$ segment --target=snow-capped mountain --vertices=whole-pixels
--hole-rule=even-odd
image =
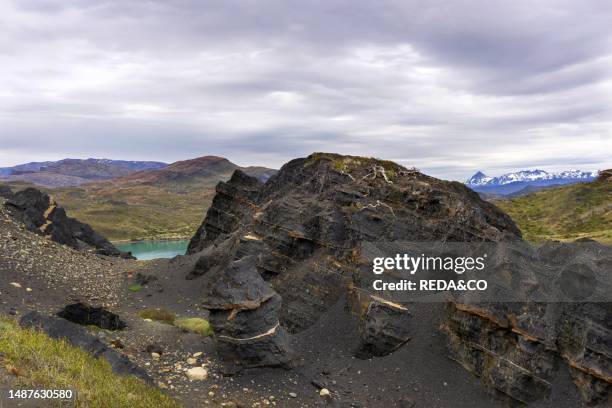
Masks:
[[[516,172],[504,174],[497,177],[490,177],[479,171],[464,183],[468,186],[478,192],[507,195],[517,192],[528,186],[536,186],[543,187],[592,181],[597,178],[597,172],[586,172],[578,170],[570,170],[554,173],[538,169],[533,170],[524,170]]]

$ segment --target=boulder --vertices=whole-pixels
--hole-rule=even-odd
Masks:
[[[64,309],[57,313],[58,316],[74,323],[82,325],[93,325],[106,330],[119,330],[127,327],[126,323],[117,315],[108,311],[101,307],[95,307],[83,304],[84,303],[74,303],[66,306]]]
[[[249,257],[231,262],[225,269],[219,269],[204,276],[204,292],[206,296],[202,306],[210,310],[209,321],[214,328],[218,354],[230,365],[244,367],[271,366],[282,366],[288,364],[292,358],[288,335],[279,322],[280,317],[281,299],[262,278],[255,267],[254,259]]]
[[[407,307],[354,289],[352,294],[353,302],[353,312],[358,315],[360,324],[360,343],[356,352],[357,357],[365,359],[384,356],[393,352],[411,339],[410,330],[412,316],[409,312]]]

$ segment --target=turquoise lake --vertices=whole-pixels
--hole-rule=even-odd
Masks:
[[[148,260],[162,258],[171,258],[177,255],[185,255],[189,240],[167,240],[165,241],[141,241],[118,243],[114,244],[119,250],[129,252],[139,260]]]

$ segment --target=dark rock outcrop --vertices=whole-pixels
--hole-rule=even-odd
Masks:
[[[67,306],[56,314],[60,317],[77,324],[84,325],[93,325],[106,330],[119,330],[127,327],[126,323],[117,315],[100,307],[94,307],[80,303],[76,303]]]
[[[0,185],[0,197],[2,197],[6,199],[10,199],[13,198],[13,193],[11,189],[9,187]]]
[[[199,254],[199,259],[188,278],[202,277],[206,289],[203,303],[210,311],[220,353],[235,363],[248,366],[286,363],[290,354],[285,329],[296,332],[308,327],[352,286],[360,284],[359,259],[360,244],[365,241],[391,241],[406,239],[417,241],[448,240],[452,241],[520,239],[520,232],[508,216],[461,184],[438,180],[390,162],[364,158],[326,154],[315,154],[307,158],[291,161],[264,184],[237,170],[228,182],[218,183],[217,193],[202,225],[189,244],[188,254]],[[362,347],[358,353],[363,356],[384,355],[405,343],[410,338],[404,325],[410,314],[400,304],[397,309],[383,299],[371,300],[371,307],[367,313],[355,312],[362,320]]]
[[[511,287],[513,296],[524,301],[474,302],[462,295],[447,304],[447,316],[442,325],[442,330],[448,335],[450,356],[464,367],[479,377],[488,389],[513,401],[529,403],[545,399],[551,394],[553,379],[559,366],[566,365],[584,401],[588,406],[607,406],[612,385],[612,305],[609,295],[612,291],[612,248],[593,242],[574,244],[548,243],[535,250],[524,244],[521,251],[514,251],[509,262],[492,269],[489,273],[515,281],[517,286],[509,282],[504,286]]]
[[[34,188],[28,188],[13,194],[6,202],[5,206],[15,219],[23,223],[28,230],[47,237],[54,241],[79,250],[92,249],[101,255],[114,256],[126,258],[133,258],[129,253],[121,252],[105,238],[97,233],[88,225],[67,216],[65,210],[57,205],[53,199],[41,191]]]
[[[604,170],[600,171],[598,176],[597,181],[606,182],[612,182],[612,169],[607,169],[609,170]]]
[[[107,360],[110,364],[113,371],[119,374],[129,375],[133,375],[153,385],[153,381],[144,370],[133,363],[125,356],[116,351],[108,347],[96,337],[88,333],[86,329],[76,324],[61,318],[43,315],[37,312],[30,312],[22,317],[20,321],[20,325],[25,328],[31,328],[43,331],[52,338],[59,339],[64,339],[74,346],[84,350],[96,357],[101,357]]]

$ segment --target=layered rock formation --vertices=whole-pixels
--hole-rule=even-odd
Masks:
[[[287,331],[297,333],[313,324],[326,310],[345,295],[360,329],[355,355],[361,358],[381,357],[409,344],[414,331],[412,312],[423,305],[402,301],[372,291],[371,254],[391,243],[412,242],[473,242],[508,243],[509,247],[499,246],[493,264],[501,290],[513,297],[485,303],[467,296],[450,299],[445,316],[440,316],[443,331],[448,335],[450,356],[481,379],[486,388],[515,402],[529,402],[545,399],[551,392],[551,377],[560,363],[568,366],[585,402],[595,405],[607,403],[610,382],[611,330],[610,306],[604,294],[610,283],[604,272],[611,270],[609,252],[568,246],[534,249],[521,241],[521,233],[509,217],[460,183],[442,181],[387,161],[328,154],[316,154],[289,162],[265,184],[238,171],[228,182],[217,185],[217,193],[203,223],[189,244],[189,252],[199,259],[187,278],[204,280],[203,305],[210,310],[219,352],[226,361],[242,366],[284,365],[292,358]],[[587,267],[583,272],[563,267],[567,262]]]
[[[54,241],[79,250],[91,249],[102,255],[131,258],[131,255],[120,251],[116,248],[105,238],[97,233],[88,225],[67,216],[65,210],[57,205],[55,201],[46,194],[34,188],[29,188],[15,193],[6,190],[3,194],[8,199],[4,205],[14,218],[23,223],[28,230],[47,237]]]
[[[307,158],[291,161],[265,184],[239,171],[235,172],[230,181],[217,186],[217,193],[202,225],[190,243],[188,253],[199,253],[199,260],[188,278],[203,277],[206,289],[204,305],[211,310],[211,319],[215,328],[220,352],[230,360],[247,366],[284,362],[289,353],[284,329],[295,332],[307,327],[351,288],[360,285],[359,246],[364,241],[392,241],[408,237],[412,240],[483,240],[518,239],[521,233],[507,216],[461,184],[438,180],[390,162],[354,157],[325,154],[315,154]],[[364,322],[359,356],[385,355],[410,339],[403,324],[408,321],[409,313],[404,307],[394,308],[387,302],[370,299],[364,311],[357,305],[354,313]],[[386,333],[383,340],[377,338],[382,333]]]
[[[447,306],[447,317],[441,328],[449,336],[449,349],[451,357],[480,378],[488,389],[513,401],[528,403],[546,399],[552,392],[552,383],[558,368],[566,365],[585,403],[591,406],[607,406],[612,385],[612,305],[610,298],[612,291],[612,248],[593,242],[576,244],[548,243],[539,248],[532,248],[526,244],[514,246],[511,258],[498,257],[497,264],[487,272],[507,281],[502,286],[512,289],[512,296],[519,301],[479,302],[470,301],[466,295],[457,296]]]

